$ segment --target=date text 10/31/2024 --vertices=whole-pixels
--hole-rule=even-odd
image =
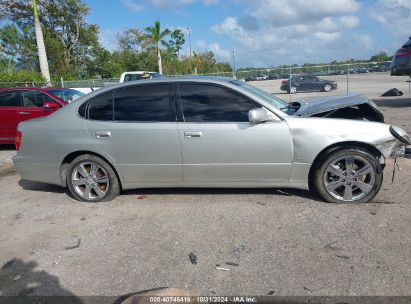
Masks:
[[[182,297],[174,296],[153,296],[148,299],[152,303],[257,303],[256,297],[238,296],[233,296],[229,297],[223,296],[210,296],[212,297],[204,296],[180,296]]]

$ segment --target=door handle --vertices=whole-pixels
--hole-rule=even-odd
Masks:
[[[99,132],[95,132],[95,136],[98,138],[107,138],[111,137],[111,132],[109,131],[97,131]]]
[[[30,112],[20,111],[22,112],[19,112],[20,115],[30,115]]]
[[[184,132],[184,137],[191,138],[197,138],[202,137],[202,132],[198,131],[187,131],[189,132]]]

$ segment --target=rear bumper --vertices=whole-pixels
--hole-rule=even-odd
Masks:
[[[27,180],[47,183],[62,186],[64,186],[60,175],[60,165],[57,163],[41,163],[28,161],[23,157],[17,155],[13,157],[13,165],[16,170],[19,174],[23,180]]]

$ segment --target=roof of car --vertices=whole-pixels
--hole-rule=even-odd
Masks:
[[[15,87],[11,88],[0,88],[0,91],[20,90],[27,90],[45,92],[43,91],[60,90],[71,90],[70,88],[66,88],[50,87]]]

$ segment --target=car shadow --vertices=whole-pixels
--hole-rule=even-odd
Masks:
[[[407,107],[411,107],[411,97],[409,98],[388,97],[387,97],[383,98],[377,98],[372,100],[377,104],[377,105],[381,107],[400,108]]]
[[[56,193],[63,193],[67,192],[66,188],[59,186],[45,183],[30,181],[22,179],[18,181],[19,186],[21,186],[24,190],[33,191],[49,192]]]
[[[284,196],[297,197],[310,200],[322,202],[316,193],[310,191],[297,189],[283,188],[274,189],[268,188],[149,188],[145,189],[138,189],[126,190],[121,193],[127,195],[267,195]]]
[[[14,258],[5,263],[0,270],[0,284],[2,292],[1,298],[7,302],[7,298],[10,300],[9,303],[16,303],[13,301],[24,303],[35,303],[30,301],[25,302],[23,299],[29,296],[52,296],[56,299],[55,303],[72,303],[79,304],[84,303],[80,299],[71,292],[61,286],[59,278],[43,270],[37,270],[39,264],[35,261],[24,261],[20,259]],[[43,303],[39,298],[37,303]],[[49,303],[53,303],[51,300]]]
[[[4,144],[6,145],[0,144],[0,151],[9,151],[14,150],[16,149],[14,144]]]

